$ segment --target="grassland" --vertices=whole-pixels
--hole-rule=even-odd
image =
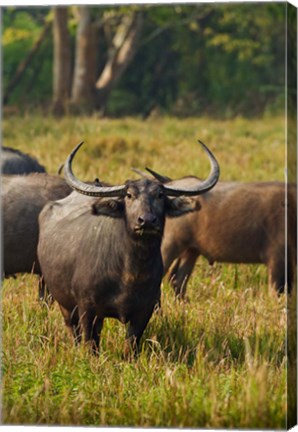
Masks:
[[[84,346],[75,347],[67,332],[56,303],[49,308],[37,301],[37,281],[34,275],[24,275],[4,281],[2,292],[2,423],[10,424],[86,425],[217,428],[286,428],[286,364],[285,347],[286,325],[286,297],[278,297],[269,289],[265,266],[218,264],[211,267],[201,258],[189,283],[187,302],[178,302],[165,279],[162,288],[162,313],[154,314],[144,334],[141,355],[136,362],[125,362],[122,357],[125,327],[114,320],[106,320],[102,335],[100,357],[93,357]],[[284,119],[280,117],[256,120],[215,121],[205,118],[181,120],[170,118],[149,119],[145,122],[135,119],[68,118],[61,120],[32,116],[6,118],[4,122],[4,143],[35,155],[54,174],[71,149],[83,139],[86,143],[74,163],[74,171],[82,180],[92,180],[96,177],[115,183],[137,176],[129,170],[132,165],[141,168],[148,166],[173,178],[192,173],[201,176],[207,175],[209,168],[205,155],[196,143],[198,137],[213,150],[221,164],[221,180],[284,180]]]

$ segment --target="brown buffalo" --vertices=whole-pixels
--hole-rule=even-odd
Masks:
[[[197,258],[202,255],[212,264],[213,262],[232,263],[262,263],[267,266],[271,285],[280,293],[284,292],[286,283],[290,293],[292,288],[296,271],[297,239],[297,210],[296,185],[277,182],[258,182],[250,183],[228,182],[218,182],[213,189],[200,197],[194,198],[197,204],[197,211],[191,213],[174,220],[167,218],[162,245],[162,253],[165,274],[170,268],[169,279],[177,295],[184,297],[188,280],[193,270]],[[165,184],[171,179],[159,175],[148,169],[150,173]],[[197,181],[197,177],[187,177],[184,183],[190,185]],[[287,211],[287,225],[286,222],[286,209]]]

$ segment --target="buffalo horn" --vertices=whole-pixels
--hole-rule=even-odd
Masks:
[[[198,180],[198,184],[190,186],[191,185],[185,186],[185,179],[176,180],[168,182],[170,179],[155,172],[149,168],[146,168],[157,180],[164,184],[164,190],[166,195],[171,196],[178,196],[182,195],[189,196],[194,196],[202,194],[213,188],[219,179],[220,171],[219,165],[216,159],[212,153],[208,148],[202,141],[198,140],[207,154],[209,158],[211,165],[211,171],[207,179],[203,181]],[[184,184],[182,187],[182,183]]]
[[[69,186],[78,192],[85,195],[99,197],[114,197],[123,195],[125,192],[125,185],[118,186],[104,187],[97,184],[96,186],[85,183],[77,179],[74,175],[72,169],[72,161],[78,149],[82,146],[83,142],[80,142],[74,149],[70,154],[67,159],[65,163],[64,170],[65,179]]]
[[[147,167],[146,166],[146,170],[161,183],[163,184],[166,183],[171,182],[172,180],[171,178],[164,176],[161,175],[151,169]]]

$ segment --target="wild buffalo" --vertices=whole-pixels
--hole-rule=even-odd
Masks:
[[[136,354],[142,334],[160,297],[160,285],[163,273],[163,268],[160,248],[164,227],[165,217],[176,217],[193,210],[196,204],[187,197],[205,193],[215,185],[219,176],[219,166],[211,152],[203,145],[212,165],[210,176],[203,182],[198,181],[186,187],[178,179],[165,185],[154,179],[129,180],[118,186],[89,185],[78,180],[72,172],[72,160],[82,142],[75,148],[66,161],[64,169],[66,181],[75,191],[65,199],[47,204],[39,216],[40,234],[38,249],[38,256],[44,278],[50,292],[59,304],[66,324],[71,330],[76,341],[80,341],[82,331],[86,343],[88,341],[94,352],[98,352],[101,329],[105,318],[112,317],[129,324],[125,345],[125,355]]]
[[[177,295],[184,297],[188,280],[193,270],[197,258],[201,255],[208,259],[210,265],[214,262],[239,263],[262,263],[267,266],[271,283],[278,293],[283,293],[287,281],[288,292],[291,292],[295,274],[297,250],[297,230],[296,226],[297,212],[296,184],[288,184],[286,193],[286,184],[277,182],[261,182],[249,183],[227,182],[218,182],[215,188],[200,197],[195,198],[198,210],[174,220],[167,218],[162,245],[162,253],[165,274],[170,268],[169,279]],[[167,177],[163,177],[153,171],[147,170],[165,184],[171,180]],[[184,178],[186,183],[190,186],[199,180],[195,177]],[[286,196],[287,198],[287,225],[286,222]]]
[[[18,150],[8,147],[3,146],[1,149],[1,174],[12,175],[16,174],[21,175],[25,175],[36,172],[42,173],[46,172],[45,168],[41,165],[40,165],[36,159]]]
[[[2,207],[3,235],[3,272],[5,277],[25,272],[30,273],[41,274],[37,256],[38,232],[39,234],[38,219],[39,213],[48,201],[59,199],[66,197],[72,190],[66,183],[64,179],[58,177],[45,174],[33,174],[26,176],[18,176],[14,175],[2,177],[2,187],[1,191]],[[41,281],[39,294],[42,299],[44,296],[44,285]]]

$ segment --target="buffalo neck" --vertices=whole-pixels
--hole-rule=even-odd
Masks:
[[[161,256],[161,240],[162,240],[160,236],[149,236],[145,238],[143,235],[140,239],[127,236],[125,244],[126,249],[125,258],[125,266],[127,270],[136,271],[141,271],[147,268],[152,268],[152,264],[154,267],[154,261],[158,267],[162,261]]]

